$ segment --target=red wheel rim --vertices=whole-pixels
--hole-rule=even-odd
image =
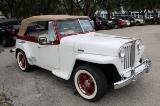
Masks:
[[[26,63],[25,58],[23,54],[20,54],[19,57],[19,63],[22,68],[25,68]]]
[[[81,73],[78,77],[78,85],[80,90],[86,95],[88,95],[88,96],[93,94],[95,90],[95,85],[93,80],[91,76],[85,73]]]

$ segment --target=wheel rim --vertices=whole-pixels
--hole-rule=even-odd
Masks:
[[[93,94],[95,91],[95,85],[93,80],[91,76],[86,73],[82,73],[80,74],[79,75],[77,81],[78,82],[78,86],[82,93],[89,96]]]
[[[77,71],[74,77],[74,80],[75,86],[78,92],[83,98],[88,99],[93,99],[97,94],[98,89],[97,88],[97,84],[92,74],[87,71],[88,70],[84,70],[82,69],[81,71],[81,69]],[[83,88],[89,88],[90,90],[89,92],[85,92],[89,90]],[[84,80],[90,80],[88,81],[92,84],[88,84],[88,82]],[[92,86],[93,88],[94,89],[91,88]],[[86,76],[87,74],[87,78]]]
[[[24,55],[21,53],[20,53],[18,58],[18,62],[21,69],[25,69],[26,65],[26,61]]]

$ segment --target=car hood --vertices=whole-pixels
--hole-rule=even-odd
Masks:
[[[81,34],[73,36],[70,36],[63,38],[62,42],[63,41],[68,41],[68,43],[71,42],[69,43],[73,42],[74,46],[73,45],[73,50],[76,52],[78,52],[90,54],[101,55],[118,56],[118,52],[121,46],[126,43],[132,41],[132,39],[130,38],[123,38],[119,36],[113,36],[105,34],[95,33],[89,33],[87,34]]]

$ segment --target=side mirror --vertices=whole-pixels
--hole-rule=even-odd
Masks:
[[[47,39],[46,37],[39,37],[38,40],[40,45],[47,45],[48,44]]]

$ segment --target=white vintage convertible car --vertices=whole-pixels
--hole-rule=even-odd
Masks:
[[[140,39],[136,39],[125,37],[107,35],[107,34],[96,33],[91,24],[87,16],[80,16],[58,15],[45,15],[41,16],[33,16],[26,19],[22,20],[21,26],[17,37],[16,44],[15,52],[19,67],[22,71],[27,72],[32,70],[32,66],[38,66],[42,68],[46,69],[50,71],[55,75],[66,80],[67,80],[73,77],[75,85],[75,87],[80,95],[87,100],[92,101],[96,101],[102,98],[107,90],[107,86],[113,86],[114,89],[118,89],[136,81],[139,77],[145,73],[149,72],[151,66],[151,62],[148,58],[142,61],[141,57],[144,50],[144,46]],[[31,30],[27,28],[28,25],[36,22],[45,27],[42,29]]]

